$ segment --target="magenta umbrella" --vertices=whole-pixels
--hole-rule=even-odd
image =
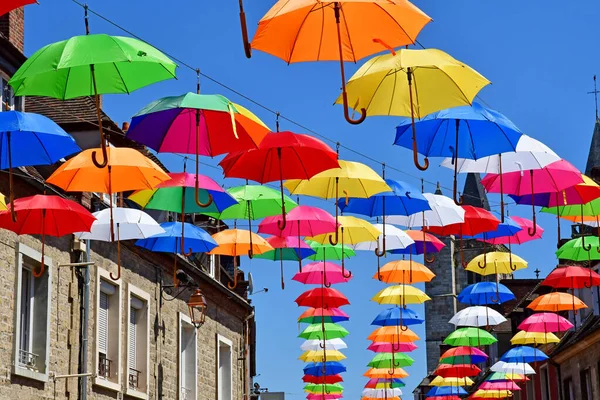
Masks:
[[[367,349],[373,352],[380,353],[406,352],[411,352],[417,349],[418,346],[411,342],[388,343],[384,342],[372,342]]]
[[[523,330],[527,332],[541,332],[545,333],[550,332],[563,332],[573,328],[573,324],[563,317],[555,313],[535,313],[521,322],[518,327],[519,330]]]
[[[536,224],[535,229],[536,233],[531,237],[528,232],[530,229],[534,229],[533,221],[525,218],[514,216],[509,217],[518,225],[523,229],[511,236],[505,236],[494,238],[482,240],[490,244],[496,245],[505,244],[511,245],[512,244],[522,244],[534,240],[541,239],[544,232],[543,228]]]
[[[339,399],[343,397],[343,395],[341,394],[308,394],[306,398],[309,400],[328,400]]]
[[[508,380],[503,381],[493,381],[495,382],[487,381],[484,382],[479,385],[478,389],[485,390],[506,390],[517,391],[522,389],[512,381]]]
[[[565,160],[559,160],[540,169],[532,169],[506,173],[502,174],[502,179],[499,179],[501,174],[488,174],[480,181],[487,191],[491,193],[505,193],[519,196],[532,195],[532,227],[528,230],[529,236],[535,236],[537,229],[535,207],[535,194],[540,193],[552,193],[559,192],[577,184],[584,182],[580,171],[571,164]]]
[[[306,284],[324,285],[325,287],[329,287],[333,284],[344,283],[348,282],[350,278],[346,278],[342,272],[342,267],[332,262],[322,261],[313,262],[304,266],[302,271],[295,274],[292,279],[301,283]]]

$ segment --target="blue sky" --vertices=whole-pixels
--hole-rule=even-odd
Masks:
[[[480,93],[486,104],[505,114],[526,133],[544,142],[580,169],[584,169],[594,123],[594,98],[586,92],[593,90],[592,76],[599,71],[600,54],[597,50],[597,22],[600,18],[600,5],[592,0],[573,2],[531,0],[494,2],[475,0],[415,2],[435,20],[422,31],[418,39],[426,47],[439,48],[473,67],[494,83]],[[88,0],[90,7],[160,48],[260,103],[332,139],[406,172],[402,174],[387,169],[387,177],[418,185],[418,176],[451,188],[451,172],[433,164],[426,173],[420,173],[414,168],[410,151],[392,145],[395,121],[392,117],[369,118],[360,126],[351,126],[344,121],[341,107],[331,105],[340,92],[338,63],[307,63],[288,66],[279,59],[257,52],[247,61],[242,48],[236,0],[226,1]],[[296,319],[300,312],[293,301],[305,288],[290,280],[297,266],[292,263],[287,268],[286,277],[289,282],[284,292],[279,288],[279,265],[264,261],[243,260],[243,270],[253,272],[255,286],[271,289],[253,297],[258,323],[258,382],[272,391],[285,391],[289,399],[302,399],[302,364],[296,359],[300,354]],[[345,381],[347,398],[358,398],[365,382],[362,374],[371,355],[366,349],[371,320],[382,308],[369,300],[383,285],[371,279],[376,267],[374,254],[365,252],[347,263],[355,275],[350,283],[340,288],[353,304],[346,309],[352,318],[346,325],[349,331]],[[26,51],[29,55],[43,45],[84,33],[83,10],[69,0],[40,0],[41,5],[28,6],[26,14]],[[104,96],[105,111],[117,122],[126,121],[147,103],[161,97],[195,90],[195,73],[180,67],[177,81],[163,82],[127,95]],[[556,224],[552,217],[541,215],[538,221],[547,230],[543,240],[521,246],[513,251],[531,262],[528,270],[517,273],[517,277],[531,277],[537,267],[546,275],[555,265]],[[248,107],[274,129],[276,116],[204,78],[201,92],[222,94]],[[258,21],[275,1],[269,0],[245,1],[251,36]],[[424,353],[421,349],[411,354],[417,361],[408,371],[406,397],[425,374]],[[91,19],[91,33],[125,34],[93,15]],[[379,172],[382,167],[343,149],[340,157],[366,163]],[[334,211],[333,203],[320,200],[303,200],[303,204],[315,205]],[[166,156],[165,161],[172,170],[181,169],[181,158]],[[510,206],[510,214],[528,216],[531,209]],[[204,167],[203,172],[220,179],[219,169]],[[302,132],[298,127],[283,121],[280,129]],[[349,76],[359,65],[347,64]],[[236,180],[223,180],[226,186],[238,185]],[[426,184],[426,191],[434,191],[434,184]],[[423,328],[415,330],[423,338]],[[568,232],[567,224],[563,224],[563,232]],[[216,161],[204,160],[216,166]]]

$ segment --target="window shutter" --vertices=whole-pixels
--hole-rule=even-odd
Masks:
[[[109,297],[107,293],[100,291],[100,302],[98,312],[98,351],[103,354],[107,356],[108,346],[108,319]]]
[[[137,319],[137,311],[135,307],[130,307],[129,335],[129,355],[128,353],[129,361],[129,368],[136,369],[136,341]]]

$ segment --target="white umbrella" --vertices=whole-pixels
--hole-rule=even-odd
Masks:
[[[301,350],[306,351],[311,351],[309,350],[317,351],[323,349],[322,345],[329,350],[340,350],[348,348],[346,344],[342,339],[338,338],[326,340],[324,344],[322,340],[314,339],[316,340],[306,340],[301,346]]]
[[[526,375],[536,374],[533,368],[527,363],[519,363],[499,361],[492,365],[491,370],[495,372],[502,372],[515,374]]]
[[[118,244],[118,272],[116,276],[110,275],[113,280],[118,280],[121,275],[120,248],[120,240],[142,239],[159,234],[164,233],[164,229],[151,217],[141,210],[125,208],[114,207],[112,217],[115,228],[115,238]],[[79,239],[112,242],[111,227],[111,216],[110,209],[105,209],[92,214],[97,218],[92,225],[90,232],[81,232],[74,235]]]
[[[414,240],[407,235],[404,231],[397,227],[386,223],[386,250],[403,249],[414,243]],[[376,241],[362,242],[351,246],[354,250],[367,251],[373,251],[383,248],[383,234],[381,234]],[[383,232],[383,224],[373,224],[375,228],[382,232]]]
[[[429,193],[422,194],[427,200],[430,206],[431,210],[421,212],[407,216],[387,216],[384,221],[391,224],[401,225],[409,227],[430,226],[444,226],[464,222],[465,210],[461,207],[456,205],[452,199],[446,196]]]
[[[375,398],[379,398],[383,399],[385,397],[398,397],[402,395],[402,391],[398,388],[384,389],[374,389],[368,388],[363,390],[362,395],[364,397]]]
[[[458,312],[450,319],[449,323],[459,326],[469,326],[478,327],[490,325],[496,325],[508,321],[500,313],[488,307],[482,306],[471,306],[473,307],[468,307]]]

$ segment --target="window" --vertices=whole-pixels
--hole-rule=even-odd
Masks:
[[[563,391],[564,389],[564,400],[575,400],[574,394],[573,391],[573,386],[572,379],[568,378],[564,380]]]
[[[0,77],[0,99],[1,103],[0,110],[3,111],[7,111],[11,110],[22,111],[22,98],[19,97],[15,98],[14,93],[12,87],[8,83],[8,78],[2,74]]]
[[[213,278],[215,278],[216,264],[216,255],[212,254],[211,253],[208,257],[207,263],[208,275],[209,275]]]
[[[217,359],[218,367],[218,400],[232,400],[232,342],[218,334],[217,337],[218,355]]]
[[[16,252],[17,262],[15,285],[15,331],[13,343],[13,374],[23,376],[40,381],[47,382],[48,376],[50,310],[52,265],[52,259],[46,256],[44,262],[46,266],[44,274],[38,278],[33,277],[33,271],[40,267],[41,253],[17,242]]]
[[[189,317],[183,313],[179,313],[179,399],[182,400],[197,400],[197,395],[197,332]]]
[[[128,310],[127,343],[127,384],[126,395],[133,396],[139,398],[146,399],[148,394],[149,368],[149,306],[150,296],[145,292],[130,284],[128,286],[128,295],[129,303]]]
[[[583,288],[576,290],[578,297],[589,307],[578,310],[579,318],[578,323],[579,327],[585,320],[587,316],[594,312],[594,291],[596,291],[595,287],[590,288]]]
[[[541,384],[541,390],[542,400],[551,400],[550,393],[550,387],[549,380],[548,367],[544,366],[540,368]]]
[[[95,384],[112,390],[121,391],[121,366],[120,359],[121,337],[121,298],[120,281],[114,281],[110,280],[108,272],[98,267],[97,271],[96,328],[96,339],[95,362],[97,373],[95,380]]]
[[[591,373],[590,368],[588,368],[581,371],[580,372],[581,397],[581,400],[593,400],[592,391]]]

